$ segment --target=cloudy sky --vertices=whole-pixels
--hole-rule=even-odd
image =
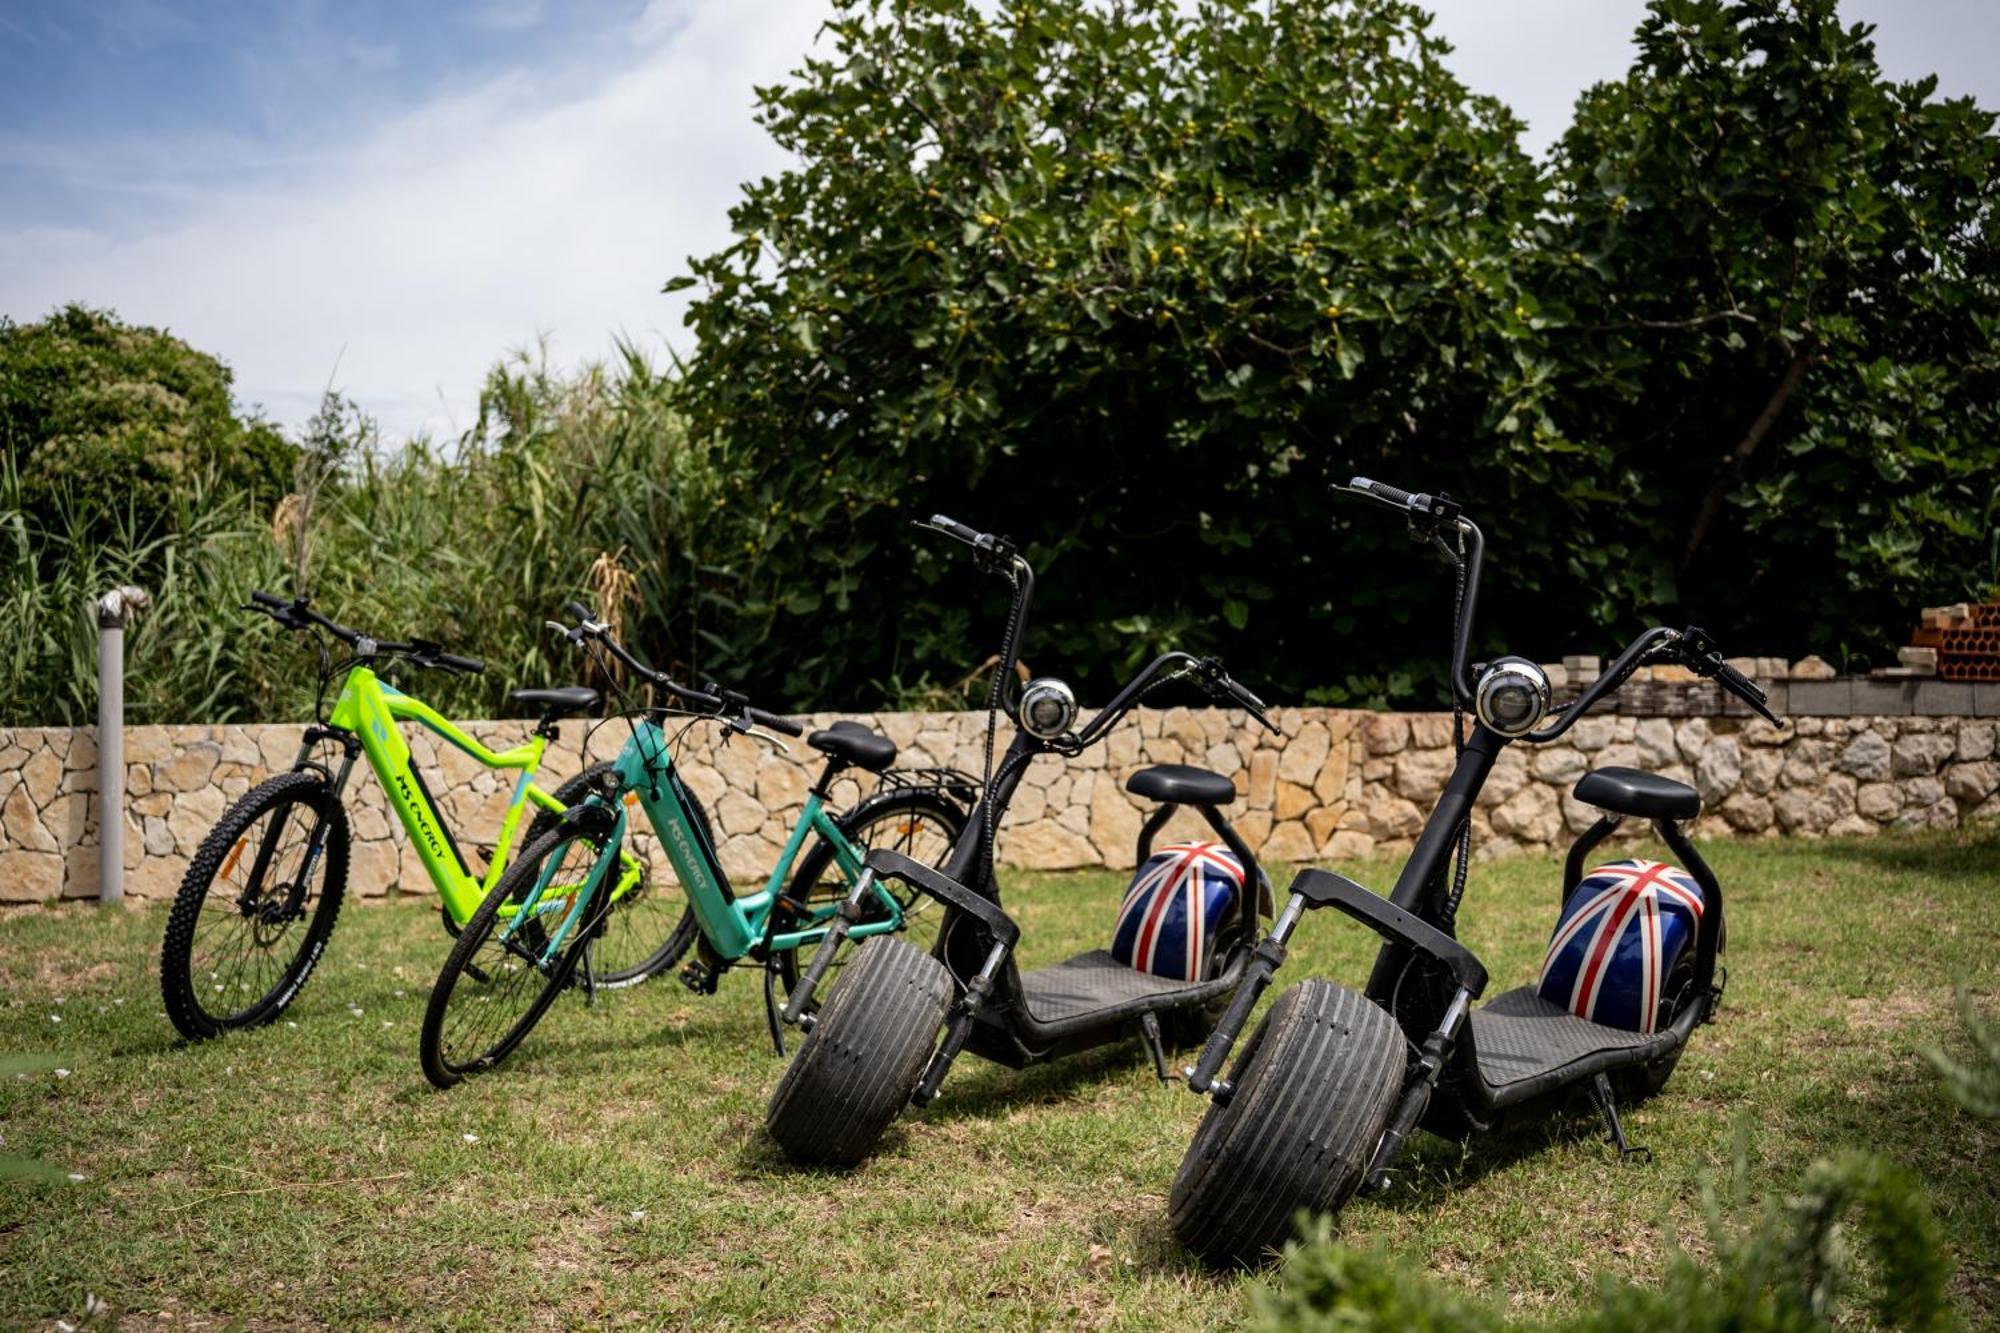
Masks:
[[[302,421],[330,379],[396,433],[454,434],[470,423],[481,376],[497,355],[543,336],[563,363],[604,354],[619,332],[655,349],[686,345],[681,299],[658,292],[686,255],[718,247],[739,183],[784,166],[751,117],[752,86],[780,81],[812,47],[826,0],[105,0],[0,0],[0,313],[25,322],[70,299],[113,308],[129,320],[167,327],[235,367],[239,397],[287,426]],[[1436,0],[1460,76],[1514,106],[1538,149],[1561,132],[1578,91],[1627,67],[1641,0]],[[1937,72],[1943,91],[2000,106],[2000,0],[1845,0],[1846,15],[1877,24],[1879,56],[1895,78]]]

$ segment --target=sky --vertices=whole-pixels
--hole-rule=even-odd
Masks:
[[[659,356],[689,348],[684,295],[662,295],[662,282],[727,241],[727,213],[743,182],[784,169],[785,159],[753,121],[753,87],[779,82],[814,48],[825,0],[0,0],[0,314],[25,323],[70,300],[113,309],[125,320],[167,328],[234,367],[239,401],[289,428],[301,425],[330,384],[377,418],[390,439],[423,432],[448,440],[472,424],[484,372],[507,351],[543,342],[559,366],[609,354],[620,335]],[[1499,96],[1526,120],[1531,150],[1557,138],[1580,91],[1627,69],[1642,0],[1435,0],[1439,31],[1458,48],[1448,62],[1473,88]],[[2000,0],[1845,0],[1847,18],[1877,24],[1878,57],[1892,78],[1938,74],[1941,92],[2000,108]]]

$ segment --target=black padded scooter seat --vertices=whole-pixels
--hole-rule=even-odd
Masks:
[[[1233,781],[1212,771],[1185,764],[1161,764],[1140,770],[1127,778],[1126,789],[1133,794],[1168,804],[1203,807],[1225,805],[1235,800],[1237,793]]]
[[[1573,794],[1578,801],[1615,813],[1650,819],[1688,820],[1700,815],[1701,803],[1698,793],[1686,784],[1659,775],[1625,767],[1607,767],[1587,773],[1574,785]]]
[[[1137,970],[1119,961],[1107,950],[1094,950],[1055,965],[1020,974],[1020,988],[1029,1014],[1039,1023],[1052,1024],[1084,1015],[1099,1013],[1123,1005],[1192,990],[1207,984],[1162,977]]]
[[[896,743],[858,723],[842,720],[825,729],[813,731],[806,739],[810,747],[865,770],[879,773],[894,764],[898,751]]]
[[[1472,1011],[1469,1022],[1479,1075],[1501,1103],[1544,1092],[1590,1072],[1647,1062],[1672,1050],[1681,1040],[1671,1028],[1648,1034],[1597,1024],[1543,998],[1534,987],[1522,987],[1504,993]]]
[[[541,709],[545,714],[557,716],[593,711],[600,704],[601,696],[597,689],[583,686],[517,689],[510,692],[509,698],[511,702]]]

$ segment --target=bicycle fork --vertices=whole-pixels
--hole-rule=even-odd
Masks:
[[[236,904],[243,917],[270,911],[273,898],[261,889],[291,816],[289,805],[280,809],[267,837],[261,842],[243,891],[238,894]],[[312,768],[327,771],[311,757],[320,742],[329,738],[342,740],[345,754],[338,769],[328,776],[328,791],[337,804],[353,770],[359,749],[358,742],[345,734],[315,727],[306,730],[292,769],[295,773]],[[298,871],[284,890],[276,919],[291,920],[303,910],[309,882],[324,849],[326,824],[323,818],[313,824]]]

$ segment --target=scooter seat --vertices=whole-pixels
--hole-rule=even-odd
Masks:
[[[1607,767],[1587,773],[1576,783],[1572,793],[1578,801],[1615,813],[1650,819],[1687,820],[1700,815],[1701,803],[1698,793],[1686,784],[1659,775],[1625,767]]]
[[[1524,1100],[1594,1072],[1648,1062],[1672,1050],[1682,1039],[1671,1027],[1651,1034],[1610,1027],[1586,1020],[1540,996],[1532,986],[1506,992],[1472,1011],[1468,1021],[1479,1074],[1499,1105]]]
[[[592,711],[598,706],[601,696],[599,690],[584,686],[516,689],[510,692],[509,699],[514,703],[540,708],[551,717]]]
[[[893,741],[856,722],[842,720],[834,723],[828,728],[812,732],[806,739],[809,746],[844,762],[871,772],[881,772],[893,764],[898,754],[898,747]]]
[[[1214,772],[1186,764],[1161,764],[1138,770],[1127,779],[1126,788],[1131,793],[1167,804],[1197,806],[1220,806],[1235,801],[1237,793],[1232,780]]]

